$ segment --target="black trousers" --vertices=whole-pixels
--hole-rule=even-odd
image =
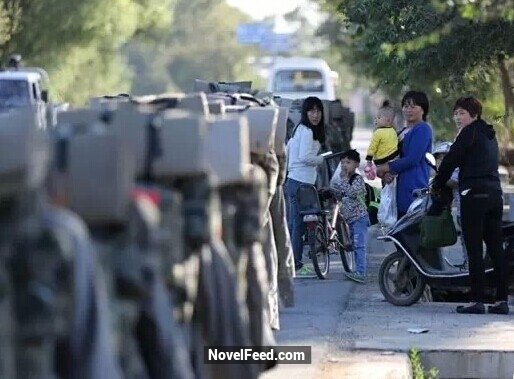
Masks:
[[[496,288],[496,301],[507,301],[508,297],[507,268],[507,259],[503,248],[501,224],[503,208],[502,190],[473,188],[465,195],[460,194],[461,202],[461,210],[462,232],[468,255],[471,287],[471,300],[475,302],[484,302],[485,271],[483,256],[483,242],[485,242],[488,254],[491,258],[493,264]]]

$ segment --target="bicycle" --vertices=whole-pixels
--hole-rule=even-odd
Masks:
[[[306,229],[307,237],[307,243],[309,247],[309,256],[312,261],[315,272],[319,279],[326,279],[330,268],[330,257],[331,253],[339,253],[345,272],[354,272],[355,268],[355,257],[349,229],[347,224],[339,211],[341,204],[336,198],[333,192],[328,189],[323,189],[317,190],[314,185],[303,184],[298,190],[297,194],[299,209]],[[322,206],[325,200],[329,202],[330,206],[326,207]]]

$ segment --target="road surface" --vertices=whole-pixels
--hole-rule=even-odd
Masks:
[[[296,307],[282,310],[280,317],[281,329],[276,335],[277,345],[304,346],[312,346],[312,365],[282,365],[261,377],[267,379],[313,378],[321,375],[322,363],[340,348],[338,340],[341,315],[345,310],[348,299],[356,284],[346,279],[343,273],[341,261],[338,255],[331,255],[331,266],[328,280],[319,280],[314,276],[310,278],[295,278],[295,295]],[[358,150],[363,162],[372,132],[371,130],[356,129],[353,134],[352,147]]]

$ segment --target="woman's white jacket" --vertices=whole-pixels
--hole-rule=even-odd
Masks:
[[[322,164],[323,160],[323,156],[317,155],[321,147],[320,143],[313,138],[313,133],[311,129],[300,123],[296,129],[293,136],[288,142],[287,146],[288,162],[288,173],[287,177],[303,183],[316,184],[317,166]]]

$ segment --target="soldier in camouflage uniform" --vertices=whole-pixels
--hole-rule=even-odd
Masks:
[[[280,299],[285,307],[294,307],[294,288],[293,284],[294,270],[294,260],[291,242],[286,217],[286,205],[283,187],[286,176],[286,154],[277,156],[279,168],[279,172],[277,178],[277,186],[275,194],[270,205],[270,210],[273,226],[273,231],[277,253],[278,263],[278,287]]]

